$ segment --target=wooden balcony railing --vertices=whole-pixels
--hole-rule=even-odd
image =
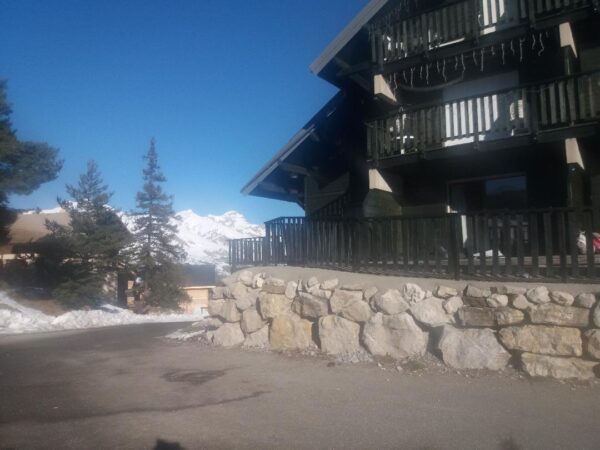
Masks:
[[[400,216],[373,218],[316,218],[286,217],[266,222],[266,238],[230,241],[230,262],[234,270],[243,266],[276,265],[319,267],[350,271],[444,278],[537,281],[598,281],[600,277],[600,255],[598,249],[600,238],[600,210],[596,208],[556,208],[542,209],[489,211],[421,217]]]
[[[600,117],[600,71],[574,76],[563,77],[545,82],[432,104],[402,109],[395,114],[367,123],[367,150],[369,159],[374,160],[449,147],[461,144],[486,142],[548,131],[598,121]]]
[[[397,19],[391,16],[383,19],[373,26],[370,34],[372,61],[382,65],[433,50],[442,46],[472,38],[501,29],[529,23],[534,23],[555,16],[587,8],[592,4],[592,0],[464,0],[455,2],[443,7]]]

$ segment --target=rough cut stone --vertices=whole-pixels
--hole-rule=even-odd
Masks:
[[[461,297],[457,296],[456,296],[446,299],[443,304],[444,308],[444,310],[449,314],[454,315],[464,304]]]
[[[361,284],[355,283],[357,284],[343,284],[341,287],[341,289],[349,291],[361,291],[363,290],[363,286]]]
[[[584,327],[588,326],[589,322],[589,310],[584,308],[580,308],[568,306],[564,306],[548,303],[530,308],[528,312],[529,313],[530,321],[535,324],[545,324],[565,326]]]
[[[363,330],[362,339],[364,344],[371,354],[378,356],[390,356],[396,359],[403,359],[407,357],[425,354],[428,340],[428,333],[423,332],[410,315],[406,313],[390,316],[386,316],[381,313],[377,313],[366,323]]]
[[[444,326],[438,345],[438,348],[441,352],[444,363],[456,369],[479,369],[500,370],[505,368],[510,358],[510,354],[499,343],[492,329],[472,329],[460,330],[450,326]]]
[[[403,288],[402,292],[402,296],[407,301],[411,303],[416,303],[426,298],[426,292],[422,288],[415,284],[411,283],[406,283]]]
[[[244,284],[244,285],[248,287],[252,287],[253,285],[253,275],[251,271],[247,270],[242,270],[238,275],[238,281]]]
[[[526,294],[527,299],[531,302],[535,304],[544,304],[550,302],[550,298],[548,289],[544,286],[540,286],[533,289],[528,290]]]
[[[410,308],[411,315],[419,322],[428,326],[435,327],[453,322],[452,316],[446,313],[443,305],[445,300],[435,297],[431,297],[414,304]]]
[[[296,296],[298,289],[298,283],[295,281],[290,281],[289,283],[288,281],[285,291],[285,295],[288,299],[293,300]]]
[[[208,311],[209,315],[215,317],[220,316],[222,308],[225,303],[225,300],[219,299],[221,300],[209,300],[208,305]]]
[[[236,306],[236,302],[232,300],[228,300],[224,302],[222,307],[219,312],[216,316],[222,319],[223,321],[231,323],[240,322],[241,316]]]
[[[591,357],[595,359],[600,360],[600,329],[594,329],[592,330],[588,330],[584,335],[586,339],[586,348],[587,352]]]
[[[582,343],[581,334],[579,330],[575,328],[557,327],[537,325],[527,325],[520,327],[513,326],[501,329],[499,332],[500,339],[504,346],[510,350],[515,350],[549,355],[566,356],[581,356],[582,352]]]
[[[241,322],[241,327],[242,331],[246,334],[253,333],[265,326],[266,322],[262,318],[256,309],[252,308],[247,310],[243,312]]]
[[[307,292],[314,296],[322,299],[326,299],[326,300],[330,299],[332,295],[332,291],[325,290],[320,288],[319,285],[315,285]]]
[[[244,340],[243,347],[252,348],[267,348],[269,345],[269,326],[264,326],[259,330],[253,333],[248,334]]]
[[[255,289],[259,289],[263,287],[264,281],[266,277],[266,274],[262,273],[258,273],[253,276],[252,287]]]
[[[492,292],[499,294],[512,296],[517,295],[523,295],[526,293],[527,289],[523,287],[500,285],[502,286],[497,286],[492,288]]]
[[[532,307],[534,305],[528,301],[525,295],[519,294],[513,297],[512,302],[511,302],[513,307],[520,310],[526,310]]]
[[[369,301],[378,291],[379,290],[375,287],[370,287],[366,289],[365,289],[363,293],[365,301]]]
[[[219,286],[211,289],[210,294],[210,298],[216,300],[222,299],[226,298],[225,291],[229,289],[228,288],[224,286]]]
[[[238,300],[245,296],[248,292],[248,288],[242,283],[238,282],[231,285],[230,290],[231,296],[229,297]]]
[[[265,292],[260,292],[258,302],[258,311],[265,320],[273,319],[277,316],[290,313],[291,309],[291,300],[281,294],[272,294]]]
[[[372,312],[368,304],[362,300],[362,291],[348,291],[337,289],[335,290],[330,300],[330,305],[332,313],[340,315],[345,318],[359,323],[366,322],[371,317]]]
[[[239,323],[226,323],[216,330],[212,332],[212,340],[213,344],[220,346],[227,347],[231,347],[239,345],[243,343],[245,339]]]
[[[321,289],[331,291],[338,287],[339,283],[339,279],[330,279],[321,283]]]
[[[522,323],[526,317],[522,311],[513,308],[507,307],[504,307],[495,309],[494,314],[497,325],[502,326],[512,325]]]
[[[533,377],[550,377],[560,379],[578,379],[583,380],[595,378],[594,368],[598,365],[598,363],[575,358],[566,358],[547,356],[529,353],[524,353],[521,355],[522,365],[526,373]]]
[[[435,293],[436,297],[444,299],[448,299],[449,298],[458,296],[458,292],[456,289],[449,287],[443,286],[439,285],[441,286],[438,286]]]
[[[240,298],[235,300],[236,307],[241,311],[245,311],[249,308],[254,307],[256,304],[259,292],[258,290],[251,290]]]
[[[300,292],[294,301],[292,308],[295,313],[305,318],[314,319],[318,319],[318,318],[329,314],[329,303],[327,299],[321,297],[317,297],[308,293]]]
[[[593,322],[595,326],[600,328],[600,303],[598,303],[594,309],[593,312]]]
[[[299,317],[298,315],[290,314],[278,316],[272,320],[269,336],[270,347],[274,350],[301,350],[310,347],[312,343],[312,323]]]
[[[580,307],[590,309],[593,307],[596,302],[596,297],[594,294],[588,293],[579,293],[575,299],[574,305]]]
[[[389,289],[384,292],[379,292],[372,297],[371,301],[375,310],[391,315],[402,313],[409,309],[409,305],[399,291],[394,289]]]
[[[508,304],[508,296],[503,294],[493,294],[486,298],[487,307],[488,306],[494,308],[506,307]]]
[[[488,289],[484,289],[471,285],[467,285],[463,293],[463,301],[467,306],[476,307],[487,307],[487,298],[491,295],[491,291]]]
[[[360,349],[359,340],[360,327],[357,323],[350,321],[338,316],[331,315],[322,317],[318,321],[319,337],[322,351],[329,354],[347,354],[355,352]]]
[[[559,305],[566,306],[571,306],[574,302],[574,297],[572,294],[565,292],[557,291],[553,291],[550,293],[550,297],[553,302]]]
[[[306,285],[307,288],[310,288],[319,284],[319,282],[317,278],[313,276],[314,277],[311,277],[307,280]]]
[[[285,281],[281,279],[270,277],[272,278],[267,278],[263,284],[262,289],[265,292],[272,294],[285,294],[286,285]]]
[[[496,325],[494,308],[485,308],[465,306],[458,310],[458,320],[461,325],[467,327],[492,327]]]

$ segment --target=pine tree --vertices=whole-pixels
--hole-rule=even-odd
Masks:
[[[187,296],[181,288],[181,278],[179,274],[179,267],[185,257],[183,249],[177,242],[177,227],[173,220],[175,215],[172,204],[172,198],[163,191],[162,185],[166,180],[160,168],[154,138],[145,157],[146,165],[143,171],[143,189],[136,195],[135,230],[135,260],[138,270],[144,281],[144,298],[150,304],[168,307],[178,307],[179,303],[186,300]]]
[[[8,206],[8,194],[28,195],[44,183],[55,179],[62,166],[62,162],[58,158],[58,150],[49,146],[45,143],[21,142],[17,139],[10,120],[11,110],[6,93],[6,82],[0,80],[0,243],[6,242],[8,238],[8,226],[18,217]]]
[[[86,172],[81,175],[77,186],[67,185],[66,190],[72,200],[68,201],[59,199],[60,206],[69,214],[69,225],[65,226],[52,222],[47,222],[47,227],[51,233],[45,241],[55,242],[54,249],[59,249],[62,255],[53,255],[55,260],[60,261],[58,268],[60,281],[54,292],[56,297],[73,306],[96,303],[108,300],[108,294],[104,291],[108,275],[114,275],[125,267],[125,248],[131,243],[131,236],[115,210],[108,205],[112,195],[103,181],[95,161],[88,161]]]

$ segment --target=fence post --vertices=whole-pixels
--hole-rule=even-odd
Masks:
[[[460,252],[461,248],[460,229],[460,215],[454,214],[449,217],[450,221],[449,226],[449,250],[448,254],[449,260],[449,274],[456,280],[460,280]]]
[[[351,221],[352,239],[352,272],[359,272],[360,268],[360,243],[359,231],[360,225],[358,220],[354,219]]]
[[[263,261],[264,265],[269,265],[270,263],[270,248],[271,234],[270,225],[269,223],[265,223],[265,238],[263,244]]]

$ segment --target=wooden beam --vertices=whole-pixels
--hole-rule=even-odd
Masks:
[[[381,75],[375,75],[373,79],[374,89],[374,95],[379,98],[392,105],[397,105],[398,103],[396,96],[393,90],[390,86],[386,79]]]

